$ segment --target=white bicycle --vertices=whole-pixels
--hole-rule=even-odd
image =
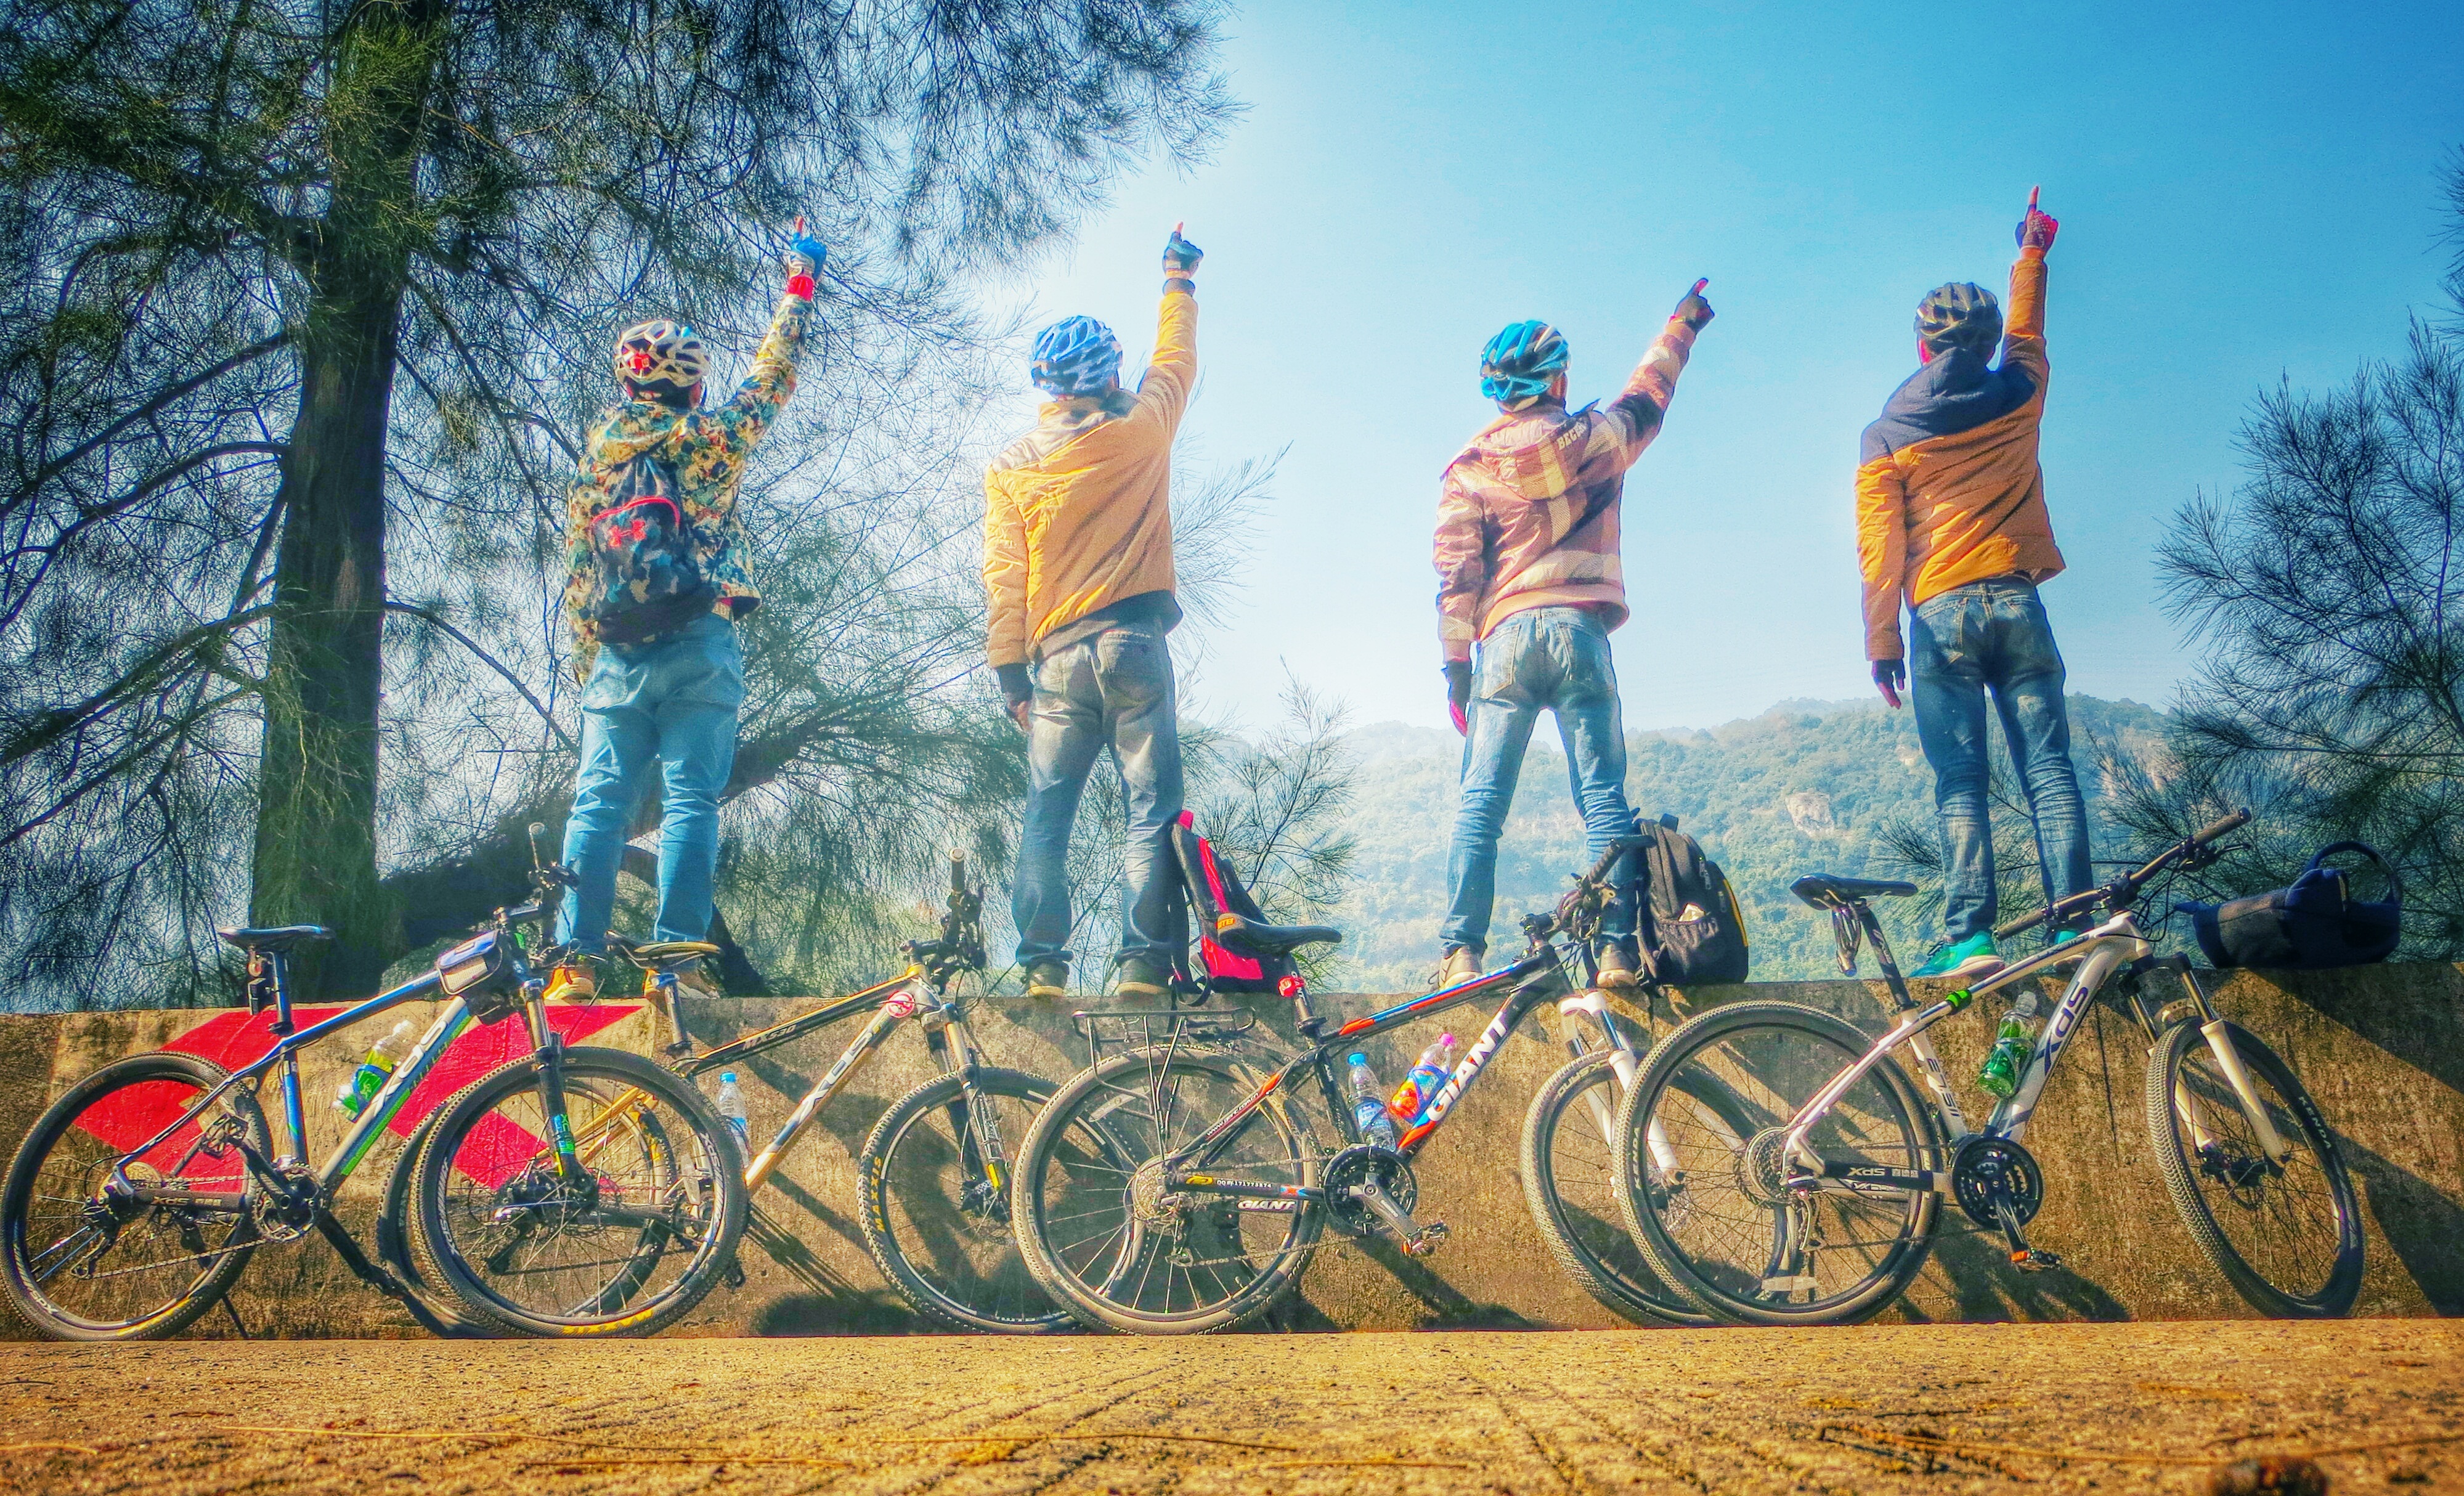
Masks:
[[[1792,886],[1801,899],[1831,913],[1846,972],[1861,940],[1871,940],[1896,1006],[1896,1023],[1877,1040],[1828,1011],[1772,1001],[1712,1009],[1679,1027],[1653,1050],[1620,1106],[1615,1184],[1627,1227],[1654,1272],[1722,1322],[1773,1326],[1857,1322],[1881,1311],[1917,1278],[1951,1201],[1982,1229],[2001,1235],[2014,1267],[2041,1271],[2059,1260],[2030,1245],[2024,1230],[2043,1203],[2042,1174],[2020,1141],[2046,1081],[2091,1002],[2114,981],[2151,1042],[2145,1101],[2147,1125],[2171,1199],[2203,1252],[2251,1305],[2276,1317],[2334,1317],[2349,1312],[2361,1287],[2365,1247],[2356,1196],[2326,1123],[2291,1068],[2257,1038],[2221,1016],[2185,957],[2156,958],[2132,912],[2145,887],[2213,863],[2213,843],[2248,823],[2246,810],[2214,824],[2109,884],[2002,926],[2005,935],[2102,908],[2102,923],[1928,1005],[1912,1000],[1867,899],[1915,893],[1912,884],[1811,875]],[[2072,976],[2010,1095],[1978,1129],[1969,1128],[1925,1031],[1983,997],[2067,965]],[[2188,995],[2157,1007],[2148,979],[2169,970]],[[1910,1053],[1931,1094],[1921,1095],[1892,1052]]]

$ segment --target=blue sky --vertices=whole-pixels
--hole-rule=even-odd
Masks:
[[[2326,385],[2401,346],[2408,313],[2437,309],[2437,170],[2464,135],[2464,6],[2043,5],[2020,12],[1911,4],[1339,6],[1260,0],[1234,17],[1224,61],[1250,112],[1202,167],[1153,166],[1015,287],[1042,319],[1083,311],[1115,323],[1136,367],[1152,339],[1156,252],[1176,219],[1203,249],[1200,394],[1187,430],[1217,462],[1287,449],[1236,624],[1212,639],[1188,693],[1207,715],[1237,724],[1269,716],[1286,672],[1348,702],[1357,722],[1444,723],[1428,544],[1441,469],[1490,412],[1476,390],[1477,349],[1504,322],[1545,317],[1570,338],[1576,402],[1613,394],[1690,280],[1706,275],[1719,318],[1700,341],[1662,434],[1628,480],[1624,561],[1635,619],[1615,636],[1629,727],[1710,726],[1793,697],[1840,698],[1864,692],[1850,498],[1859,430],[1911,367],[1916,299],[1948,278],[2003,287],[2029,186],[2063,225],[2052,260],[2048,337],[2053,377],[2043,451],[2054,526],[2071,567],[2045,593],[2078,691],[2165,704],[2193,662],[2157,606],[2151,545],[2181,504],[2239,480],[2233,435],[2262,385]],[[1033,417],[1023,376],[1015,425]]]

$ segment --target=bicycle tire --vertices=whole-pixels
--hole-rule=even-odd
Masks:
[[[503,1331],[461,1311],[448,1289],[422,1272],[411,1245],[417,1158],[444,1108],[431,1109],[407,1139],[388,1175],[385,1199],[374,1223],[372,1237],[379,1261],[400,1280],[406,1292],[399,1302],[421,1328],[443,1339],[495,1338]]]
[[[1711,1214],[1717,1185],[1730,1181],[1747,1209],[1773,1216],[1760,1236],[1767,1241],[1777,1224],[1775,1199],[1791,1198],[1766,1181],[1777,1170],[1776,1142],[1795,1110],[1871,1046],[1872,1037],[1834,1014],[1800,1004],[1755,1001],[1715,1008],[1687,1022],[1659,1043],[1619,1108],[1617,1161],[1617,1199],[1630,1232],[1656,1274],[1718,1318],[1732,1324],[1780,1326],[1859,1323],[1898,1300],[1923,1268],[1940,1225],[1939,1199],[1931,1192],[1903,1192],[1894,1233],[1863,1272],[1837,1289],[1804,1288],[1821,1295],[1803,1304],[1771,1300],[1770,1279],[1750,1266],[1754,1231],[1737,1231],[1738,1256],[1714,1264],[1678,1239],[1678,1229],[1707,1239],[1726,1218]],[[1862,1146],[1855,1136],[1815,1139],[1837,1152],[1855,1151],[1871,1160],[1938,1170],[1946,1166],[1940,1124],[1895,1060],[1885,1056],[1837,1105],[1822,1125],[1848,1127],[1867,1111],[1900,1134]],[[1726,1172],[1687,1170],[1679,1189],[1656,1175],[1647,1123],[1662,1116],[1664,1132],[1686,1132],[1695,1090],[1725,1090],[1740,1115],[1761,1121],[1752,1137],[1721,1137],[1718,1126],[1705,1126],[1704,1160]],[[1729,1058],[1744,1087],[1730,1084],[1710,1062],[1695,1063],[1712,1048],[1759,1032],[1766,1036],[1794,1035],[1819,1045],[1811,1064],[1777,1055]],[[1857,1224],[1867,1198],[1822,1190],[1810,1197],[1809,1213],[1830,1205],[1837,1221]],[[1684,1111],[1661,1109],[1671,1090],[1685,1098]],[[1758,1104],[1747,1098],[1768,1095],[1779,1104]],[[1824,1243],[1853,1248],[1876,1243]],[[1690,1067],[1702,1072],[1681,1085]]]
[[[1601,1232],[1599,1215],[1570,1200],[1559,1179],[1559,1132],[1571,1116],[1577,1124],[1598,1100],[1610,1118],[1607,1134],[1599,1139],[1600,1168],[1613,1197],[1617,1097],[1594,1094],[1616,1084],[1613,1052],[1599,1051],[1578,1057],[1553,1074],[1535,1094],[1525,1117],[1520,1157],[1523,1184],[1534,1222],[1551,1254],[1568,1276],[1603,1306],[1635,1324],[1709,1327],[1721,1322],[1657,1277],[1636,1248],[1620,1216]]]
[[[2348,1314],[2361,1290],[2365,1265],[2365,1241],[2356,1193],[2322,1114],[2288,1065],[2255,1036],[2229,1022],[2224,1029],[2263,1099],[2271,1088],[2278,1102],[2267,1111],[2280,1136],[2298,1136],[2300,1147],[2281,1164],[2269,1165],[2196,1021],[2175,1024],[2151,1050],[2145,1088],[2146,1117],[2167,1193],[2202,1253],[2252,1307],[2277,1318],[2333,1318]],[[2335,1243],[2312,1282],[2287,1287],[2277,1279],[2292,1276],[2281,1253],[2246,1250],[2228,1229],[2223,1208],[2236,1226],[2260,1227],[2270,1219],[2292,1225],[2302,1196],[2326,1208]],[[2206,1120],[2239,1133],[2238,1138],[2214,1137],[2205,1151],[2185,1131],[2185,1100]],[[2292,1186],[2301,1150],[2306,1150],[2325,1186],[2323,1194]],[[2271,1260],[2266,1267],[2252,1260],[2255,1254]],[[2308,1212],[2316,1237],[2316,1208]]]
[[[1040,1078],[1007,1068],[977,1067],[968,1072],[942,1075],[914,1088],[884,1112],[867,1137],[858,1158],[859,1193],[858,1216],[868,1251],[892,1287],[922,1315],[946,1328],[1012,1334],[1041,1334],[1075,1328],[1076,1321],[1045,1294],[1018,1258],[1008,1200],[1015,1174],[994,1186],[996,1198],[956,1202],[943,1199],[900,1203],[899,1196],[918,1193],[900,1184],[907,1176],[900,1160],[910,1148],[921,1153],[928,1138],[938,1151],[949,1153],[948,1139],[918,1131],[934,1117],[947,1117],[953,1106],[964,1106],[969,1089],[1023,1103],[1030,1115],[1052,1096],[1054,1085]],[[1007,1272],[967,1269],[976,1279],[973,1289],[947,1281],[954,1275],[936,1268],[931,1276],[915,1266],[906,1238],[926,1248],[924,1222],[955,1222],[952,1244],[963,1252],[963,1238],[982,1239],[984,1226],[995,1228]],[[1024,1299],[1011,1301],[1023,1287]]]
[[[93,1158],[76,1170],[79,1184],[39,1189],[55,1149],[82,1119],[93,1120],[103,1108],[133,1113],[135,1120],[113,1131],[136,1131],[138,1142],[173,1119],[194,1100],[134,1093],[139,1086],[192,1087],[198,1096],[230,1077],[228,1069],[197,1056],[158,1051],[114,1062],[76,1084],[41,1114],[17,1149],[0,1194],[0,1279],[15,1310],[36,1332],[57,1340],[102,1342],[164,1339],[187,1328],[228,1294],[261,1241],[253,1209],[238,1213],[206,1266],[167,1297],[111,1319],[77,1313],[44,1290],[58,1271],[40,1273],[33,1257],[67,1241],[37,1243],[29,1239],[50,1235],[35,1220],[37,1198],[86,1200],[99,1185],[102,1161],[127,1157],[88,1126],[82,1133],[104,1146],[87,1149]],[[180,1172],[166,1177],[225,1185],[236,1178],[243,1199],[252,1208],[263,1191],[235,1151],[211,1161],[212,1175],[202,1177],[186,1172],[196,1153],[174,1158],[187,1134],[184,1130],[138,1163],[160,1174],[166,1163]],[[250,1145],[263,1157],[272,1155],[269,1130],[253,1093],[235,1087],[216,1104],[237,1119]],[[132,1223],[175,1216],[167,1207],[147,1208],[117,1223],[102,1255],[119,1250]],[[194,1244],[183,1240],[179,1251],[194,1257]],[[164,1259],[177,1278],[176,1256]],[[136,1273],[143,1268],[114,1269],[113,1274]]]
[[[1322,1204],[1295,1198],[1264,1210],[1244,1210],[1225,1196],[1195,1208],[1150,1201],[1142,1219],[1133,1192],[1140,1165],[1152,1166],[1167,1147],[1206,1130],[1194,1122],[1173,1127],[1176,1109],[1215,1121],[1233,1107],[1179,1109],[1180,1085],[1210,1081],[1221,1095],[1244,1100],[1258,1089],[1255,1078],[1224,1053],[1201,1047],[1165,1046],[1126,1051],[1081,1071],[1054,1092],[1021,1144],[1013,1190],[1013,1227],[1027,1269],[1049,1296],[1087,1328],[1144,1334],[1194,1334],[1234,1329],[1267,1311],[1292,1290],[1326,1224]],[[1195,1265],[1267,1257],[1266,1265],[1210,1304],[1174,1310],[1169,1283],[1159,1308],[1148,1308],[1151,1269],[1143,1271],[1127,1303],[1097,1290],[1116,1282],[1168,1239],[1187,1240],[1195,1221],[1204,1250],[1245,1247],[1248,1217],[1288,1219],[1290,1225],[1269,1254],[1232,1251]],[[1276,1090],[1256,1108],[1236,1136],[1260,1124],[1271,1134],[1256,1158],[1216,1167],[1219,1173],[1287,1174],[1276,1182],[1315,1188],[1321,1160]],[[1124,1225],[1106,1235],[1055,1243],[1051,1226],[1073,1218],[1056,1204],[1098,1203],[1113,1189],[1125,1201]],[[1076,1247],[1125,1233],[1114,1268],[1092,1289],[1067,1257]],[[1056,1169],[1085,1172],[1089,1182],[1073,1187],[1084,1199],[1067,1199],[1073,1180],[1054,1177]],[[1170,1089],[1160,1120],[1149,1097],[1161,1098]],[[1081,1260],[1097,1266],[1105,1247]]]
[[[631,1338],[654,1334],[690,1311],[717,1285],[734,1257],[749,1211],[743,1159],[735,1136],[694,1088],[652,1061],[625,1051],[585,1046],[565,1050],[561,1064],[568,1094],[639,1090],[657,1111],[629,1117],[642,1157],[616,1160],[636,1166],[620,1178],[593,1163],[591,1188],[575,1203],[540,1166],[547,1155],[538,1131],[523,1126],[526,1140],[482,1125],[504,1105],[522,1111],[517,1097],[536,1095],[537,1056],[527,1054],[482,1077],[447,1103],[419,1156],[412,1246],[423,1273],[445,1286],[467,1313],[512,1333],[559,1338]],[[614,1261],[575,1265],[575,1271],[607,1265],[620,1269],[587,1289],[543,1286],[564,1304],[561,1312],[516,1302],[482,1276],[513,1277],[508,1252],[523,1244],[532,1221],[548,1221],[551,1240],[576,1221],[575,1241],[612,1218],[615,1237],[636,1233],[629,1250],[618,1240],[589,1250],[627,1252]],[[673,1279],[641,1301],[678,1240],[693,1248]],[[687,1201],[699,1239],[675,1229],[679,1206]],[[485,1226],[509,1225],[474,1265],[473,1250],[491,1244]],[[641,1208],[606,1207],[600,1201],[612,1192],[621,1201],[640,1198]],[[478,1186],[467,1200],[456,1196],[456,1175]],[[585,1116],[574,1135],[590,1136],[593,1122]],[[524,1274],[561,1271],[553,1266],[520,1268]],[[667,1135],[671,1128],[684,1133],[681,1148]]]

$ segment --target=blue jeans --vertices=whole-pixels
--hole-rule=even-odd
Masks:
[[[702,940],[712,922],[720,794],[733,769],[738,709],[745,693],[741,648],[733,623],[713,613],[647,645],[603,647],[583,693],[583,725],[579,781],[561,859],[579,874],[579,886],[566,894],[559,935],[587,954],[603,953],[624,849],[649,770],[656,763],[665,781],[654,940]]]
[[[2086,817],[2073,764],[2064,693],[2066,671],[2035,586],[2015,579],[1993,579],[1954,588],[1912,609],[1909,633],[1913,707],[1922,748],[1936,777],[1936,800],[1946,856],[1946,929],[1952,942],[1991,928],[1997,918],[1993,846],[1989,811],[1986,697],[1990,689],[2034,821],[2039,865],[2050,898],[2063,898],[2094,887]]]
[[[1632,834],[1634,821],[1622,789],[1627,766],[1621,711],[1609,638],[1592,609],[1562,606],[1531,609],[1507,616],[1478,647],[1468,732],[1463,755],[1461,798],[1449,862],[1450,907],[1440,930],[1441,944],[1485,951],[1494,897],[1497,847],[1514,794],[1527,745],[1542,710],[1553,711],[1567,758],[1572,791],[1588,832],[1589,857],[1595,861],[1614,838]],[[1603,916],[1603,934],[1623,938],[1634,932],[1630,899],[1622,896]]]
[[[1072,925],[1066,862],[1077,807],[1099,748],[1111,746],[1126,804],[1125,881],[1119,957],[1140,957],[1166,970],[1178,958],[1175,902],[1180,894],[1168,834],[1183,806],[1182,765],[1177,733],[1177,692],[1165,636],[1159,627],[1111,627],[1047,654],[1035,666],[1028,747],[1029,785],[1012,903],[1019,963],[1073,958],[1067,945]]]

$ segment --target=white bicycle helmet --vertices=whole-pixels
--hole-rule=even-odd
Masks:
[[[638,323],[620,334],[613,355],[614,373],[622,384],[677,394],[705,380],[711,362],[708,346],[689,325],[663,319]]]

